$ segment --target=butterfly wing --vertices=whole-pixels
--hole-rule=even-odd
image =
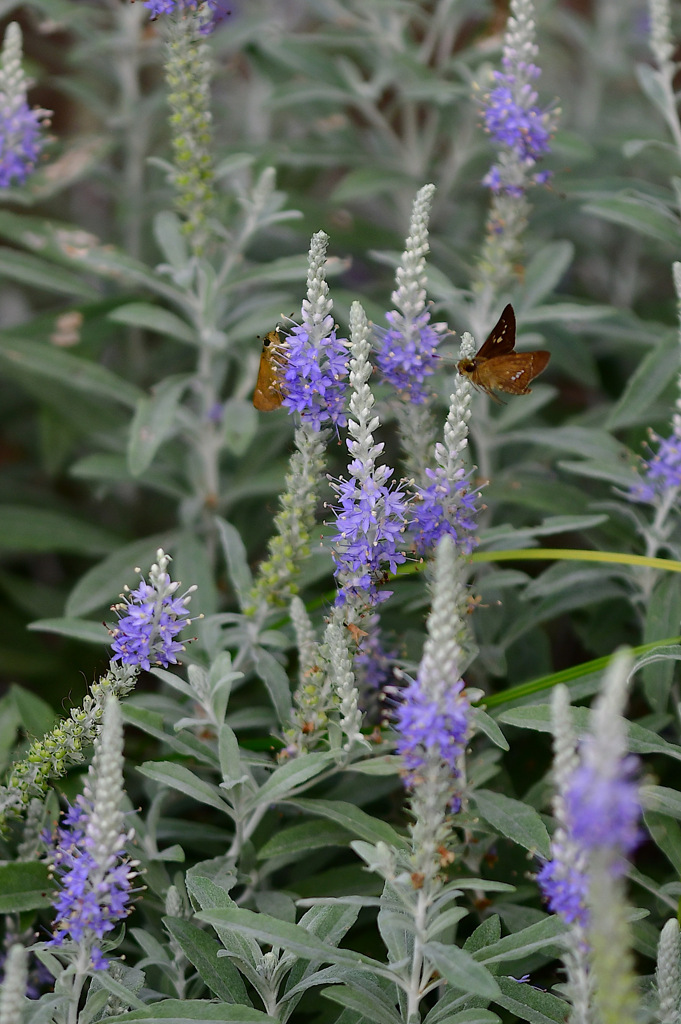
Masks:
[[[477,353],[475,359],[487,359],[506,355],[513,352],[516,339],[516,322],[514,310],[511,304],[506,305],[497,323]]]
[[[529,383],[546,368],[551,354],[543,349],[534,351],[517,353],[513,352],[483,361],[476,368],[473,383],[489,393],[493,389],[512,394],[526,394],[530,392]]]

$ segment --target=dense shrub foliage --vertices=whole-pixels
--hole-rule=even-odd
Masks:
[[[670,0],[233,0],[3,0],[0,69],[0,548],[0,667],[7,687],[0,699],[0,903],[2,946],[0,1024],[89,1024],[129,1020],[344,1024],[625,1024],[681,1021],[679,714],[681,627],[681,127],[678,99],[681,16]]]

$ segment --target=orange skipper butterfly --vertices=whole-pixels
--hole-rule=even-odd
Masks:
[[[255,390],[253,396],[253,404],[256,409],[264,412],[276,410],[281,406],[285,393],[282,382],[282,378],[286,363],[286,344],[280,332],[276,329],[269,332],[264,339],[260,360]]]
[[[457,364],[457,369],[460,374],[468,378],[473,385],[486,393],[496,401],[501,401],[493,394],[493,390],[514,394],[528,394],[531,390],[528,384],[546,368],[551,354],[544,350],[525,352],[515,352],[516,332],[515,312],[509,303],[503,311],[498,322],[474,357],[470,359],[462,359]]]

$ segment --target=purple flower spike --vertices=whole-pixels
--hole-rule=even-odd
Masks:
[[[218,25],[232,14],[232,6],[230,0],[144,0],[143,6],[152,13],[152,18],[156,18],[162,15],[181,14],[185,12],[198,10],[204,6],[210,13],[210,18],[206,21],[201,30],[201,34],[209,34]]]
[[[123,594],[123,603],[112,607],[119,616],[118,625],[112,629],[114,656],[111,661],[120,661],[124,664],[138,666],[148,671],[152,663],[167,668],[169,664],[177,664],[177,654],[185,649],[183,644],[174,639],[192,620],[187,615],[187,606],[195,586],[179,597],[173,596],[180,584],[172,581],[165,570],[171,558],[160,549],[157,555],[158,563],[152,566],[149,575],[151,584],[142,579],[139,587],[127,596]]]
[[[568,923],[587,927],[589,918],[587,904],[589,881],[585,869],[580,869],[570,862],[570,858],[565,856],[563,845],[555,841],[552,845],[554,858],[546,863],[537,874],[537,881],[550,910],[560,915]]]
[[[550,134],[545,113],[536,104],[537,94],[530,90],[521,90],[520,101],[515,98],[512,88],[513,77],[497,72],[495,78],[502,83],[490,92],[484,115],[485,127],[495,142],[514,150],[523,163],[532,164],[543,154],[549,151]]]
[[[403,756],[406,770],[406,786],[411,787],[419,782],[423,768],[432,761],[438,762],[454,778],[458,776],[457,762],[465,747],[470,711],[469,702],[460,696],[465,684],[459,679],[440,692],[433,692],[420,678],[412,680],[402,693],[401,702],[396,713],[396,726],[399,736],[396,750]]]
[[[0,187],[6,188],[12,185],[21,185],[26,181],[36,162],[44,143],[41,133],[42,120],[41,112],[29,109],[28,104],[24,101],[13,109],[7,108],[0,111]]]
[[[282,403],[291,410],[299,412],[302,422],[308,422],[314,430],[320,430],[325,422],[337,427],[346,426],[345,404],[348,370],[348,358],[347,341],[337,338],[332,316],[328,316],[324,325],[325,336],[317,341],[305,324],[294,327],[287,339],[286,350],[286,368],[283,376],[286,395]]]
[[[383,450],[383,444],[374,442],[372,431],[380,424],[374,413],[374,400],[368,382],[371,375],[369,329],[365,314],[359,303],[353,303],[350,318],[352,344],[350,368],[351,395],[347,445],[351,458],[348,467],[348,479],[332,480],[331,485],[338,498],[337,504],[330,506],[336,515],[335,530],[331,543],[339,589],[336,604],[355,607],[359,619],[371,607],[388,597],[389,593],[378,589],[386,572],[395,573],[397,565],[405,561],[406,555],[397,548],[407,523],[408,501],[403,488],[388,486],[393,473],[391,468],[378,462]]]
[[[126,857],[125,846],[134,834],[124,826],[123,799],[123,731],[120,707],[114,698],[109,698],[104,709],[101,732],[95,744],[95,753],[86,781],[84,791],[68,809],[57,829],[51,852],[52,869],[59,886],[51,901],[57,913],[49,946],[60,948],[68,942],[78,946],[77,956],[86,956],[95,970],[105,969],[108,963],[100,947],[101,941],[129,915],[133,880],[137,877],[136,864]]]
[[[550,908],[579,930],[590,926],[589,903],[596,877],[617,880],[626,872],[627,860],[642,838],[639,823],[641,808],[636,778],[638,759],[627,753],[626,734],[622,717],[625,704],[629,655],[619,653],[605,678],[602,692],[594,706],[592,730],[578,748],[573,730],[567,689],[559,685],[553,695],[554,773],[557,791],[552,801],[557,827],[552,840],[552,859],[544,864],[536,878]],[[577,950],[583,945],[583,936],[576,936]]]
[[[29,108],[27,101],[27,83],[22,70],[22,34],[18,24],[12,21],[6,28],[0,59],[0,189],[24,184],[33,169],[45,142],[41,132],[50,111]]]
[[[337,603],[344,604],[349,597],[358,598],[363,597],[369,605],[376,605],[391,595],[389,591],[379,589],[379,584],[386,571],[394,574],[398,564],[403,564],[407,556],[396,549],[406,524],[407,500],[402,488],[391,489],[370,476],[363,480],[354,476],[348,480],[340,480],[334,485],[340,502],[332,507],[336,515],[336,534],[332,542],[336,576],[342,583]],[[348,468],[362,471],[355,461]],[[390,469],[383,477],[386,481],[392,473]]]
[[[301,324],[295,326],[286,340],[285,370],[283,376],[284,404],[290,411],[299,413],[303,426],[309,425],[317,432],[326,424],[336,427],[347,425],[344,408],[347,385],[349,352],[347,340],[337,338],[326,276],[326,256],[328,237],[324,231],[318,231],[312,237],[308,257],[307,294],[302,304]]]
[[[550,150],[550,139],[555,127],[557,111],[540,107],[533,83],[541,73],[534,61],[538,51],[535,41],[535,30],[533,0],[511,0],[511,7],[505,35],[502,65],[503,70],[494,72],[494,86],[484,98],[483,121],[485,129],[497,146],[497,159],[482,182],[495,193],[521,198],[529,185],[545,183],[549,176],[548,171],[532,172],[538,160]]]
[[[640,814],[640,804],[637,784],[633,779],[638,763],[636,757],[630,756],[623,759],[612,773],[603,773],[593,750],[594,740],[590,739],[584,750],[582,764],[577,768],[568,784],[565,796],[567,819],[571,826],[572,836],[582,849],[590,851],[606,848],[614,852],[616,858],[612,871],[619,873],[625,870],[627,858],[640,842],[641,834],[638,825]]]
[[[447,848],[451,841],[450,815],[459,812],[464,794],[461,778],[464,754],[470,730],[471,708],[460,673],[462,653],[458,640],[463,631],[461,612],[465,589],[462,575],[463,563],[451,539],[445,535],[436,549],[432,587],[433,599],[427,626],[428,632],[417,674],[402,692],[395,714],[398,753],[402,756],[404,783],[409,793],[412,815],[413,861],[415,868],[437,886],[442,866],[434,851]]]
[[[671,490],[681,487],[681,417],[677,413],[674,417],[674,432],[667,438],[661,438],[656,434],[651,435],[652,440],[660,442],[658,450],[644,465],[644,477],[629,491],[629,496],[632,500],[651,503]]]
[[[399,313],[393,311],[386,314],[386,319],[392,327],[381,335],[376,356],[378,365],[385,379],[412,404],[422,404],[427,401],[428,392],[424,386],[426,379],[434,373],[438,363],[437,348],[442,339],[442,332],[429,323],[430,313],[426,310],[409,320]]]
[[[458,550],[470,555],[477,542],[473,532],[476,527],[475,516],[478,510],[476,506],[479,492],[472,490],[462,468],[458,471],[459,479],[451,482],[445,468],[440,466],[434,470],[427,468],[424,474],[434,482],[419,491],[412,507],[413,521],[410,528],[414,535],[414,542],[417,553],[424,557],[446,533],[451,536]]]

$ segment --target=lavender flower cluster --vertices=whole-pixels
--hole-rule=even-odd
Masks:
[[[426,380],[433,375],[438,364],[437,348],[442,340],[442,331],[430,323],[430,311],[424,310],[410,318],[394,310],[386,313],[386,319],[391,326],[388,330],[380,333],[377,354],[377,364],[387,382],[410,403],[417,405],[424,404],[428,399],[429,393],[425,386]]]
[[[406,523],[408,503],[403,488],[390,488],[387,482],[392,474],[392,468],[378,478],[371,476],[362,479],[363,464],[355,458],[349,465],[350,479],[334,482],[338,503],[332,506],[336,516],[335,535],[332,541],[336,566],[335,575],[343,581],[338,600],[343,603],[350,597],[364,597],[368,605],[375,605],[388,596],[389,592],[379,589],[385,574],[396,572],[398,565],[405,562],[406,554],[398,549]]]
[[[412,506],[413,519],[411,529],[417,554],[424,556],[446,535],[451,536],[461,551],[467,555],[472,552],[477,542],[475,536],[479,492],[471,487],[469,478],[462,468],[456,472],[459,479],[451,479],[444,467],[439,466],[435,469],[425,468],[425,476],[433,482],[425,487],[421,487]]]
[[[537,162],[548,151],[555,120],[555,112],[548,108],[542,109],[538,104],[538,95],[532,84],[542,73],[535,61],[538,51],[534,38],[533,0],[513,0],[506,31],[501,71],[493,71],[495,85],[485,97],[483,115],[484,127],[499,148],[498,162],[493,164],[483,181],[493,192],[519,197],[523,195],[527,185],[544,183],[549,178],[549,171],[530,172]]]
[[[660,444],[657,450],[644,464],[642,477],[632,488],[629,495],[632,500],[650,503],[681,487],[681,415],[677,414],[673,417],[673,432],[666,439],[652,433],[651,439]]]
[[[433,760],[440,764],[442,771],[456,779],[459,773],[457,762],[464,751],[469,724],[470,706],[467,700],[461,696],[465,685],[462,679],[450,681],[441,693],[424,684],[424,680],[420,674],[416,679],[411,680],[401,693],[395,717],[395,725],[398,735],[397,750],[404,760],[406,784],[411,788],[423,781],[422,772],[428,761]]]
[[[167,668],[169,664],[177,664],[177,654],[184,650],[183,644],[174,639],[192,620],[187,615],[187,606],[195,587],[191,587],[182,596],[174,596],[180,584],[172,581],[166,569],[171,558],[159,549],[156,562],[152,567],[149,574],[150,583],[142,579],[138,588],[129,594],[122,595],[123,601],[112,608],[119,616],[118,624],[112,629],[114,656],[112,660],[141,667],[148,671],[153,663]]]
[[[124,854],[124,845],[128,837],[124,834],[118,837],[118,850],[111,854],[104,871],[95,854],[95,842],[87,827],[93,815],[93,804],[81,797],[76,805],[68,807],[56,832],[53,847],[52,865],[59,884],[53,905],[56,911],[55,934],[49,945],[60,948],[68,938],[77,945],[93,937],[99,942],[129,915],[132,884],[136,873]],[[104,969],[109,965],[98,943],[90,948],[90,957],[94,970]]]
[[[627,859],[641,841],[639,823],[641,809],[636,776],[638,765],[637,758],[626,754],[621,728],[610,709],[607,685],[594,714],[594,732],[583,740],[578,756],[567,772],[557,774],[558,793],[557,802],[559,825],[552,846],[553,857],[540,870],[537,879],[550,909],[559,914],[569,923],[576,923],[585,929],[589,922],[588,900],[591,881],[591,861],[595,855],[606,860],[608,873],[616,879],[626,873]],[[610,714],[610,723],[603,709]]]
[[[286,366],[283,376],[285,396],[282,403],[291,411],[299,413],[302,422],[309,423],[313,430],[319,431],[323,425],[330,424],[334,427],[346,427],[345,402],[347,386],[348,360],[347,341],[337,336],[332,317],[328,315],[321,324],[321,333],[315,332],[312,324],[295,325],[286,338]]]
[[[185,12],[194,11],[204,7],[210,12],[209,26],[208,31],[210,31],[232,14],[231,0],[143,0],[143,4],[151,13],[154,18],[164,15],[181,14]]]
[[[27,102],[27,84],[22,68],[22,36],[18,24],[11,22],[6,31],[0,61],[0,189],[23,184],[33,170],[46,142],[43,131],[49,112],[39,109],[30,109]]]

